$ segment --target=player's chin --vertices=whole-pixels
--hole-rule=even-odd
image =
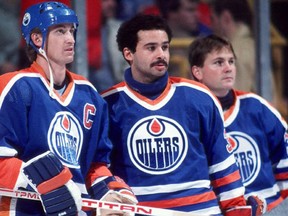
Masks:
[[[159,70],[161,71],[156,71],[155,70],[154,75],[159,78],[163,76],[164,76],[164,75],[166,72],[166,70]]]
[[[74,56],[68,56],[68,58],[67,56],[65,60],[66,64],[69,64],[73,62],[74,60]]]
[[[222,80],[223,85],[232,86],[235,84],[235,79],[233,78],[225,78],[224,80],[223,78],[223,82]]]
[[[71,51],[64,51],[66,52],[62,55],[65,56],[67,58],[74,58],[75,53],[72,49]]]
[[[156,72],[162,74],[163,74],[167,71],[167,67],[165,66],[156,66],[155,69]]]
[[[233,88],[234,86],[234,82],[228,82],[230,83],[226,83],[222,85],[225,89],[229,90]]]

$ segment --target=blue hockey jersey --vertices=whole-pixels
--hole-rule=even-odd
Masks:
[[[67,75],[69,79],[69,83],[63,95],[59,95],[54,89],[54,98],[49,96],[49,84],[43,70],[38,64],[34,62],[31,67],[17,72],[9,73],[2,75],[0,81],[0,187],[5,188],[14,189],[23,186],[19,173],[22,163],[48,150],[52,151],[59,158],[63,164],[69,168],[73,175],[73,180],[79,187],[83,194],[87,194],[85,183],[86,176],[92,163],[100,162],[106,164],[110,163],[109,157],[112,145],[108,138],[108,119],[107,104],[97,92],[90,82],[78,75],[67,71]],[[44,215],[41,203],[35,201],[8,199],[0,196],[1,203],[0,208],[1,213],[9,212],[9,210],[16,210],[15,216],[26,215]]]
[[[234,157],[227,151],[230,147],[225,138],[222,111],[219,103],[207,88],[200,84],[190,80],[170,77],[166,88],[160,96],[153,100],[145,97],[129,87],[126,82],[120,83],[102,94],[107,103],[110,114],[110,138],[114,146],[114,151],[111,158],[111,168],[114,174],[124,179],[134,192],[141,205],[171,209],[207,215],[221,215],[218,201],[223,209],[231,207],[231,202],[234,198],[234,204],[243,201],[244,188],[241,182],[241,178]]]
[[[278,111],[274,108],[265,100],[259,96],[252,93],[248,93],[234,90],[235,102],[224,114],[226,131],[232,145],[232,151],[233,151],[239,168],[243,183],[246,189],[245,197],[255,194],[266,199],[269,211],[270,210],[284,200],[280,196],[281,191],[288,191],[288,162],[287,149],[288,145],[287,124]]]

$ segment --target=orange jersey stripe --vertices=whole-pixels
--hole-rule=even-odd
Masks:
[[[100,94],[103,95],[104,95],[109,92],[118,89],[116,88],[121,88],[126,87],[131,92],[140,100],[150,105],[156,105],[163,101],[169,93],[170,88],[171,90],[171,85],[177,83],[185,83],[203,88],[203,90],[209,91],[214,97],[217,101],[218,101],[217,97],[204,85],[200,83],[193,80],[189,80],[184,78],[176,77],[170,77],[170,81],[165,88],[165,89],[160,96],[153,100],[150,99],[140,94],[136,91],[129,87],[126,82],[122,82],[105,91]]]
[[[215,193],[211,191],[203,194],[196,195],[179,198],[172,199],[168,200],[155,201],[139,202],[139,205],[162,208],[170,208],[188,205],[191,205],[206,202],[211,200],[216,199]]]
[[[234,182],[240,179],[241,178],[240,175],[239,171],[237,169],[235,172],[231,173],[231,174],[219,179],[212,181],[212,184],[214,187],[218,187],[229,184],[230,183]]]
[[[222,201],[219,202],[221,210],[222,209],[226,209],[236,206],[244,206],[246,205],[246,201],[244,197],[245,196],[239,196],[241,197],[233,198],[228,200]]]
[[[3,91],[7,84],[11,79],[12,78],[17,74],[19,73],[15,72],[12,72],[14,73],[8,73],[1,75],[0,90],[0,95],[1,95]]]
[[[22,161],[16,158],[4,158],[0,159],[0,187],[11,189],[13,189],[14,188],[19,175],[22,163]]]
[[[126,85],[129,90],[138,98],[139,98],[139,100],[143,101],[151,105],[155,105],[161,102],[167,95],[168,94],[171,87],[171,83],[168,83],[164,90],[159,97],[156,98],[158,99],[152,100],[140,94],[136,91],[135,91],[127,85]]]
[[[284,198],[280,197],[278,199],[274,201],[269,204],[268,203],[267,210],[268,211],[270,211],[277,206],[284,200],[282,199]]]
[[[287,172],[285,173],[276,174],[275,176],[276,180],[287,180],[288,178],[288,173]]]

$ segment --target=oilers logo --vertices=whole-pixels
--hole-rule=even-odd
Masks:
[[[232,147],[233,145],[233,151],[242,179],[243,185],[246,186],[252,183],[258,175],[261,166],[260,155],[259,149],[256,143],[250,136],[246,134],[241,132],[234,131],[232,132],[227,133],[228,139],[231,144]]]
[[[51,122],[48,132],[48,142],[50,150],[55,153],[65,166],[72,168],[79,168],[78,159],[81,151],[83,138],[83,134],[82,130],[78,121],[71,113],[67,112],[58,112],[56,114]]]
[[[127,141],[129,156],[135,166],[140,170],[147,173],[159,175],[169,173],[176,169],[176,168],[180,166],[186,156],[188,148],[187,136],[182,127],[175,121],[171,119],[161,116],[150,116],[140,120],[133,126],[128,135],[128,139]]]
[[[26,26],[30,23],[31,19],[31,15],[29,13],[25,13],[22,21],[23,26]]]

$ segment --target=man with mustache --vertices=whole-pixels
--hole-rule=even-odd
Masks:
[[[110,115],[110,137],[114,146],[111,158],[112,163],[111,170],[127,182],[136,196],[140,205],[178,210],[185,212],[189,212],[193,215],[251,215],[251,206],[246,206],[246,202],[243,196],[244,190],[234,156],[229,153],[230,145],[225,138],[221,106],[209,90],[202,84],[186,79],[168,76],[169,52],[169,47],[172,35],[171,30],[165,21],[160,17],[148,15],[139,15],[121,24],[117,34],[117,41],[119,49],[130,66],[125,72],[125,80],[102,93],[102,95],[107,102]]]

